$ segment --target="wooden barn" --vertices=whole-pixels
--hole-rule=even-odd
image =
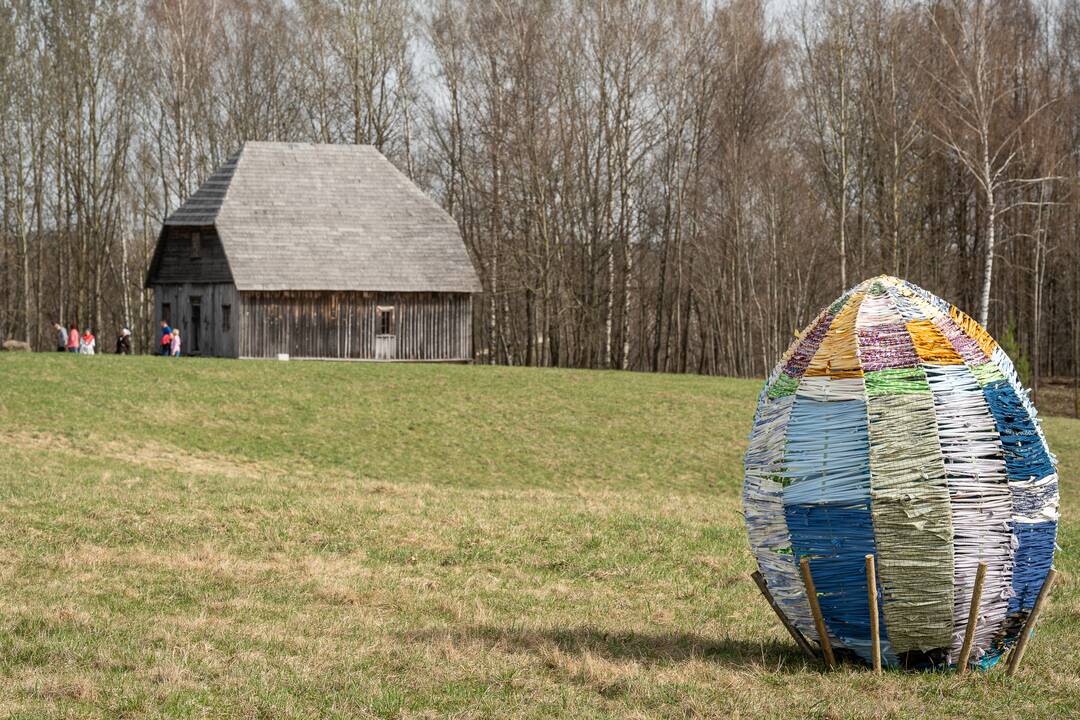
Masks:
[[[180,329],[185,354],[264,359],[284,353],[296,358],[440,361],[465,361],[472,356],[472,296],[481,286],[454,220],[371,146],[250,142],[218,169],[163,225],[145,284],[154,290],[157,316]]]

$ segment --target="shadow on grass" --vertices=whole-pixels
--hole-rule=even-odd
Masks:
[[[408,642],[419,643],[447,640],[457,643],[486,645],[489,649],[532,653],[540,657],[554,648],[571,655],[593,654],[611,661],[632,661],[657,665],[670,665],[696,660],[702,660],[720,665],[747,669],[754,668],[785,672],[798,672],[807,670],[808,662],[795,645],[768,640],[753,642],[729,638],[712,639],[689,633],[667,633],[657,634],[628,631],[609,631],[590,626],[532,629],[479,625],[454,628],[421,630],[405,633],[402,638]]]

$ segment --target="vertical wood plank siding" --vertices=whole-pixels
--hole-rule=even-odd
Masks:
[[[400,360],[470,360],[472,353],[472,296],[466,293],[309,292],[303,291],[263,292],[239,292],[238,314],[235,321],[239,330],[239,357],[270,358],[284,352],[295,358],[375,359],[379,306],[393,306],[396,342],[395,357]]]
[[[240,310],[235,286],[230,283],[207,284],[203,283],[153,285],[155,301],[155,317],[158,322],[163,318],[163,304],[168,303],[170,307],[170,324],[181,329],[182,354],[194,354],[206,356],[238,357],[239,314]],[[194,347],[194,329],[192,322],[191,299],[199,298],[200,309],[199,348]],[[223,309],[227,304],[230,308],[230,329],[224,329]],[[156,346],[146,349],[153,353],[160,349]],[[159,337],[155,331],[155,338]]]

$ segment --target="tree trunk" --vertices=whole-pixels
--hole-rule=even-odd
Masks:
[[[979,309],[979,323],[988,330],[989,311],[995,247],[996,205],[994,194],[994,183],[987,145],[984,141],[983,148],[983,184],[987,214],[986,245],[983,270],[983,279]]]

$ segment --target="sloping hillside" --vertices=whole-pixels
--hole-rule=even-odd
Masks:
[[[1080,713],[1080,591],[1075,580],[1080,422],[1051,418],[1046,429],[1062,463],[1064,521],[1058,565],[1066,573],[1020,677],[872,675],[848,668],[827,675],[801,659],[748,579],[751,563],[739,513],[740,465],[759,383],[695,377],[455,366],[248,362],[37,354],[0,356],[0,688],[0,715],[23,717],[515,717],[1061,717]]]

